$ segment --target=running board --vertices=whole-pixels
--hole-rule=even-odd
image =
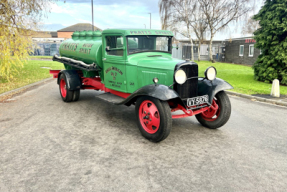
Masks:
[[[125,99],[119,96],[109,93],[104,93],[102,94],[96,96],[96,97],[105,101],[112,103],[116,105],[120,103],[125,100]]]

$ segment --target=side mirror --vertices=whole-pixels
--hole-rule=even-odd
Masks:
[[[110,47],[108,45],[106,48],[107,53],[108,52],[110,51]]]

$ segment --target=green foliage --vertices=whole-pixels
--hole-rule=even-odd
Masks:
[[[39,22],[46,12],[50,2],[54,0],[0,0],[0,79],[10,80],[19,75],[19,72],[27,60],[29,55],[32,51],[32,41],[31,36],[38,28]]]
[[[261,28],[260,28],[254,32],[255,37],[256,41],[255,47],[256,47],[262,50],[262,54],[258,58],[253,67],[254,71],[254,76],[256,80],[267,82],[271,82],[275,79],[278,79],[282,84],[287,85],[287,0],[266,0],[264,5],[257,15],[255,15],[253,19],[258,20]]]

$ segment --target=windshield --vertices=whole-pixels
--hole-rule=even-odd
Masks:
[[[128,54],[130,54],[142,52],[166,52],[171,53],[172,39],[172,37],[162,36],[129,36],[127,37],[128,47]]]

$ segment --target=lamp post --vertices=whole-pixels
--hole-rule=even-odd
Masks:
[[[146,24],[143,24],[145,27],[146,30]]]
[[[151,28],[151,13],[147,13],[150,14],[150,30]]]
[[[94,31],[94,22],[93,9],[93,0],[91,0],[92,14],[92,31]]]

